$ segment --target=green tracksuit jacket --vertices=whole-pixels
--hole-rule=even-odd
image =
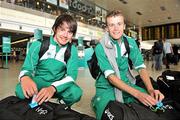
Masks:
[[[95,51],[98,61],[98,63],[103,74],[96,80],[96,85],[95,83],[96,89],[96,94],[93,98],[92,101],[92,105],[96,114],[96,116],[97,120],[100,120],[104,109],[110,100],[115,100],[115,96],[114,89],[113,85],[107,80],[108,75],[115,73],[115,72],[113,69],[106,56],[102,45],[100,43],[96,46]],[[127,84],[143,92],[147,92],[145,90],[131,83],[127,76],[128,68],[128,54],[125,56],[123,56],[126,51],[123,38],[122,37],[121,42],[119,45],[118,41],[116,41],[111,38],[112,43],[116,46],[116,59],[120,73],[121,79]],[[130,52],[129,56],[133,63],[134,68],[138,71],[140,69],[145,68],[144,62],[141,54],[134,39],[133,39],[129,37],[125,36],[127,39],[129,43],[130,48]],[[128,103],[129,102],[134,102],[135,99],[129,94],[124,92],[123,91],[123,96],[124,102]]]
[[[41,58],[39,58],[39,53],[41,45],[41,42],[37,41],[33,42],[26,57],[19,76],[19,81],[22,76],[28,76],[33,79],[33,80],[37,85],[39,91],[42,87],[46,87],[52,85],[56,87],[56,95],[59,99],[63,99],[68,105],[71,105],[76,102],[79,101],[82,94],[82,90],[75,84],[75,81],[77,77],[78,71],[78,62],[77,49],[73,44],[71,47],[71,55],[67,63],[65,63],[64,58],[64,54],[66,50],[67,46],[68,45],[62,46],[61,46],[54,40],[52,36],[50,38],[50,43],[49,48]],[[22,91],[20,83],[16,86],[16,95],[21,98],[23,99],[25,98]]]

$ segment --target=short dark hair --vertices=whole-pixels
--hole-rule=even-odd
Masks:
[[[53,31],[55,32],[57,30],[58,26],[62,25],[64,22],[68,24],[69,28],[69,29],[73,34],[74,36],[77,30],[77,23],[75,19],[71,16],[67,14],[61,14],[63,15],[59,15],[56,19],[53,26],[52,27]]]
[[[106,26],[107,24],[107,18],[112,17],[118,16],[122,16],[124,19],[124,24],[125,22],[125,18],[121,10],[114,10],[110,12],[109,12],[106,17]]]

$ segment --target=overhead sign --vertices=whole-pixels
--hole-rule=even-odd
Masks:
[[[2,48],[3,52],[4,53],[10,53],[11,51],[11,37],[2,37],[3,42],[2,40],[3,50]]]
[[[79,12],[85,15],[93,15],[94,17],[95,13],[95,5],[94,5],[87,1],[72,0],[69,0],[69,9],[75,12]]]

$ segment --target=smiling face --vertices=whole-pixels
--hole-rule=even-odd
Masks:
[[[54,36],[54,38],[59,44],[64,45],[68,43],[68,42],[72,40],[73,34],[72,30],[71,32],[69,27],[68,24],[66,22],[62,22],[64,23],[60,25],[57,27],[55,34],[56,33]]]
[[[123,13],[119,10],[114,10],[107,14],[106,19],[106,25],[107,25],[106,29],[109,33],[112,38],[116,40],[119,40],[123,34],[124,33],[125,25],[125,19]]]
[[[124,32],[125,27],[124,18],[124,17],[120,15],[116,15],[116,16],[107,17],[107,28],[106,28],[110,35],[113,39],[118,40],[120,39]]]
[[[55,21],[54,25],[52,27],[54,34],[53,36],[56,41],[61,45],[63,45],[67,44],[67,43],[72,41],[72,37],[75,35],[77,28],[77,23],[73,18],[73,17],[67,14],[63,14],[59,16],[58,16]]]

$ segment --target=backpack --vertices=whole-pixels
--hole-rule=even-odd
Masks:
[[[87,63],[91,76],[95,79],[98,79],[99,77],[102,73],[103,72],[99,69],[101,68],[99,67],[97,58],[95,52],[94,52],[91,58],[91,59],[88,60]],[[124,37],[124,42],[126,50],[126,53],[125,51],[124,55],[129,54],[130,54],[130,49],[129,44],[126,37]],[[130,59],[128,55],[128,61],[130,69],[134,68],[133,67],[132,61]]]
[[[73,110],[64,104],[60,104],[51,102],[45,102],[40,105],[36,106],[38,107],[31,108],[29,104],[31,101],[30,99],[26,99],[22,100],[15,96],[10,96],[0,101],[0,120],[95,120],[94,118],[89,116],[85,114],[80,113],[74,110]]]
[[[163,51],[163,45],[159,42],[158,41],[154,47],[154,54],[161,54]]]
[[[47,39],[42,39],[44,40],[39,39],[38,41],[41,41],[41,47],[39,53],[39,60],[41,58],[48,49],[50,44],[50,39],[49,38]],[[64,54],[65,54],[64,57],[65,55],[64,59],[65,63],[66,61],[66,64],[71,55],[71,49],[72,43],[68,43],[67,46],[67,48]]]
[[[109,102],[105,108],[102,115],[101,120],[180,120],[180,113],[179,108],[175,105],[177,105],[176,102],[173,101],[169,99],[165,99],[162,101],[162,105],[164,106],[158,107],[158,105],[153,106],[149,107],[147,107],[139,103],[134,102],[132,103],[121,103],[117,101],[109,101]]]

